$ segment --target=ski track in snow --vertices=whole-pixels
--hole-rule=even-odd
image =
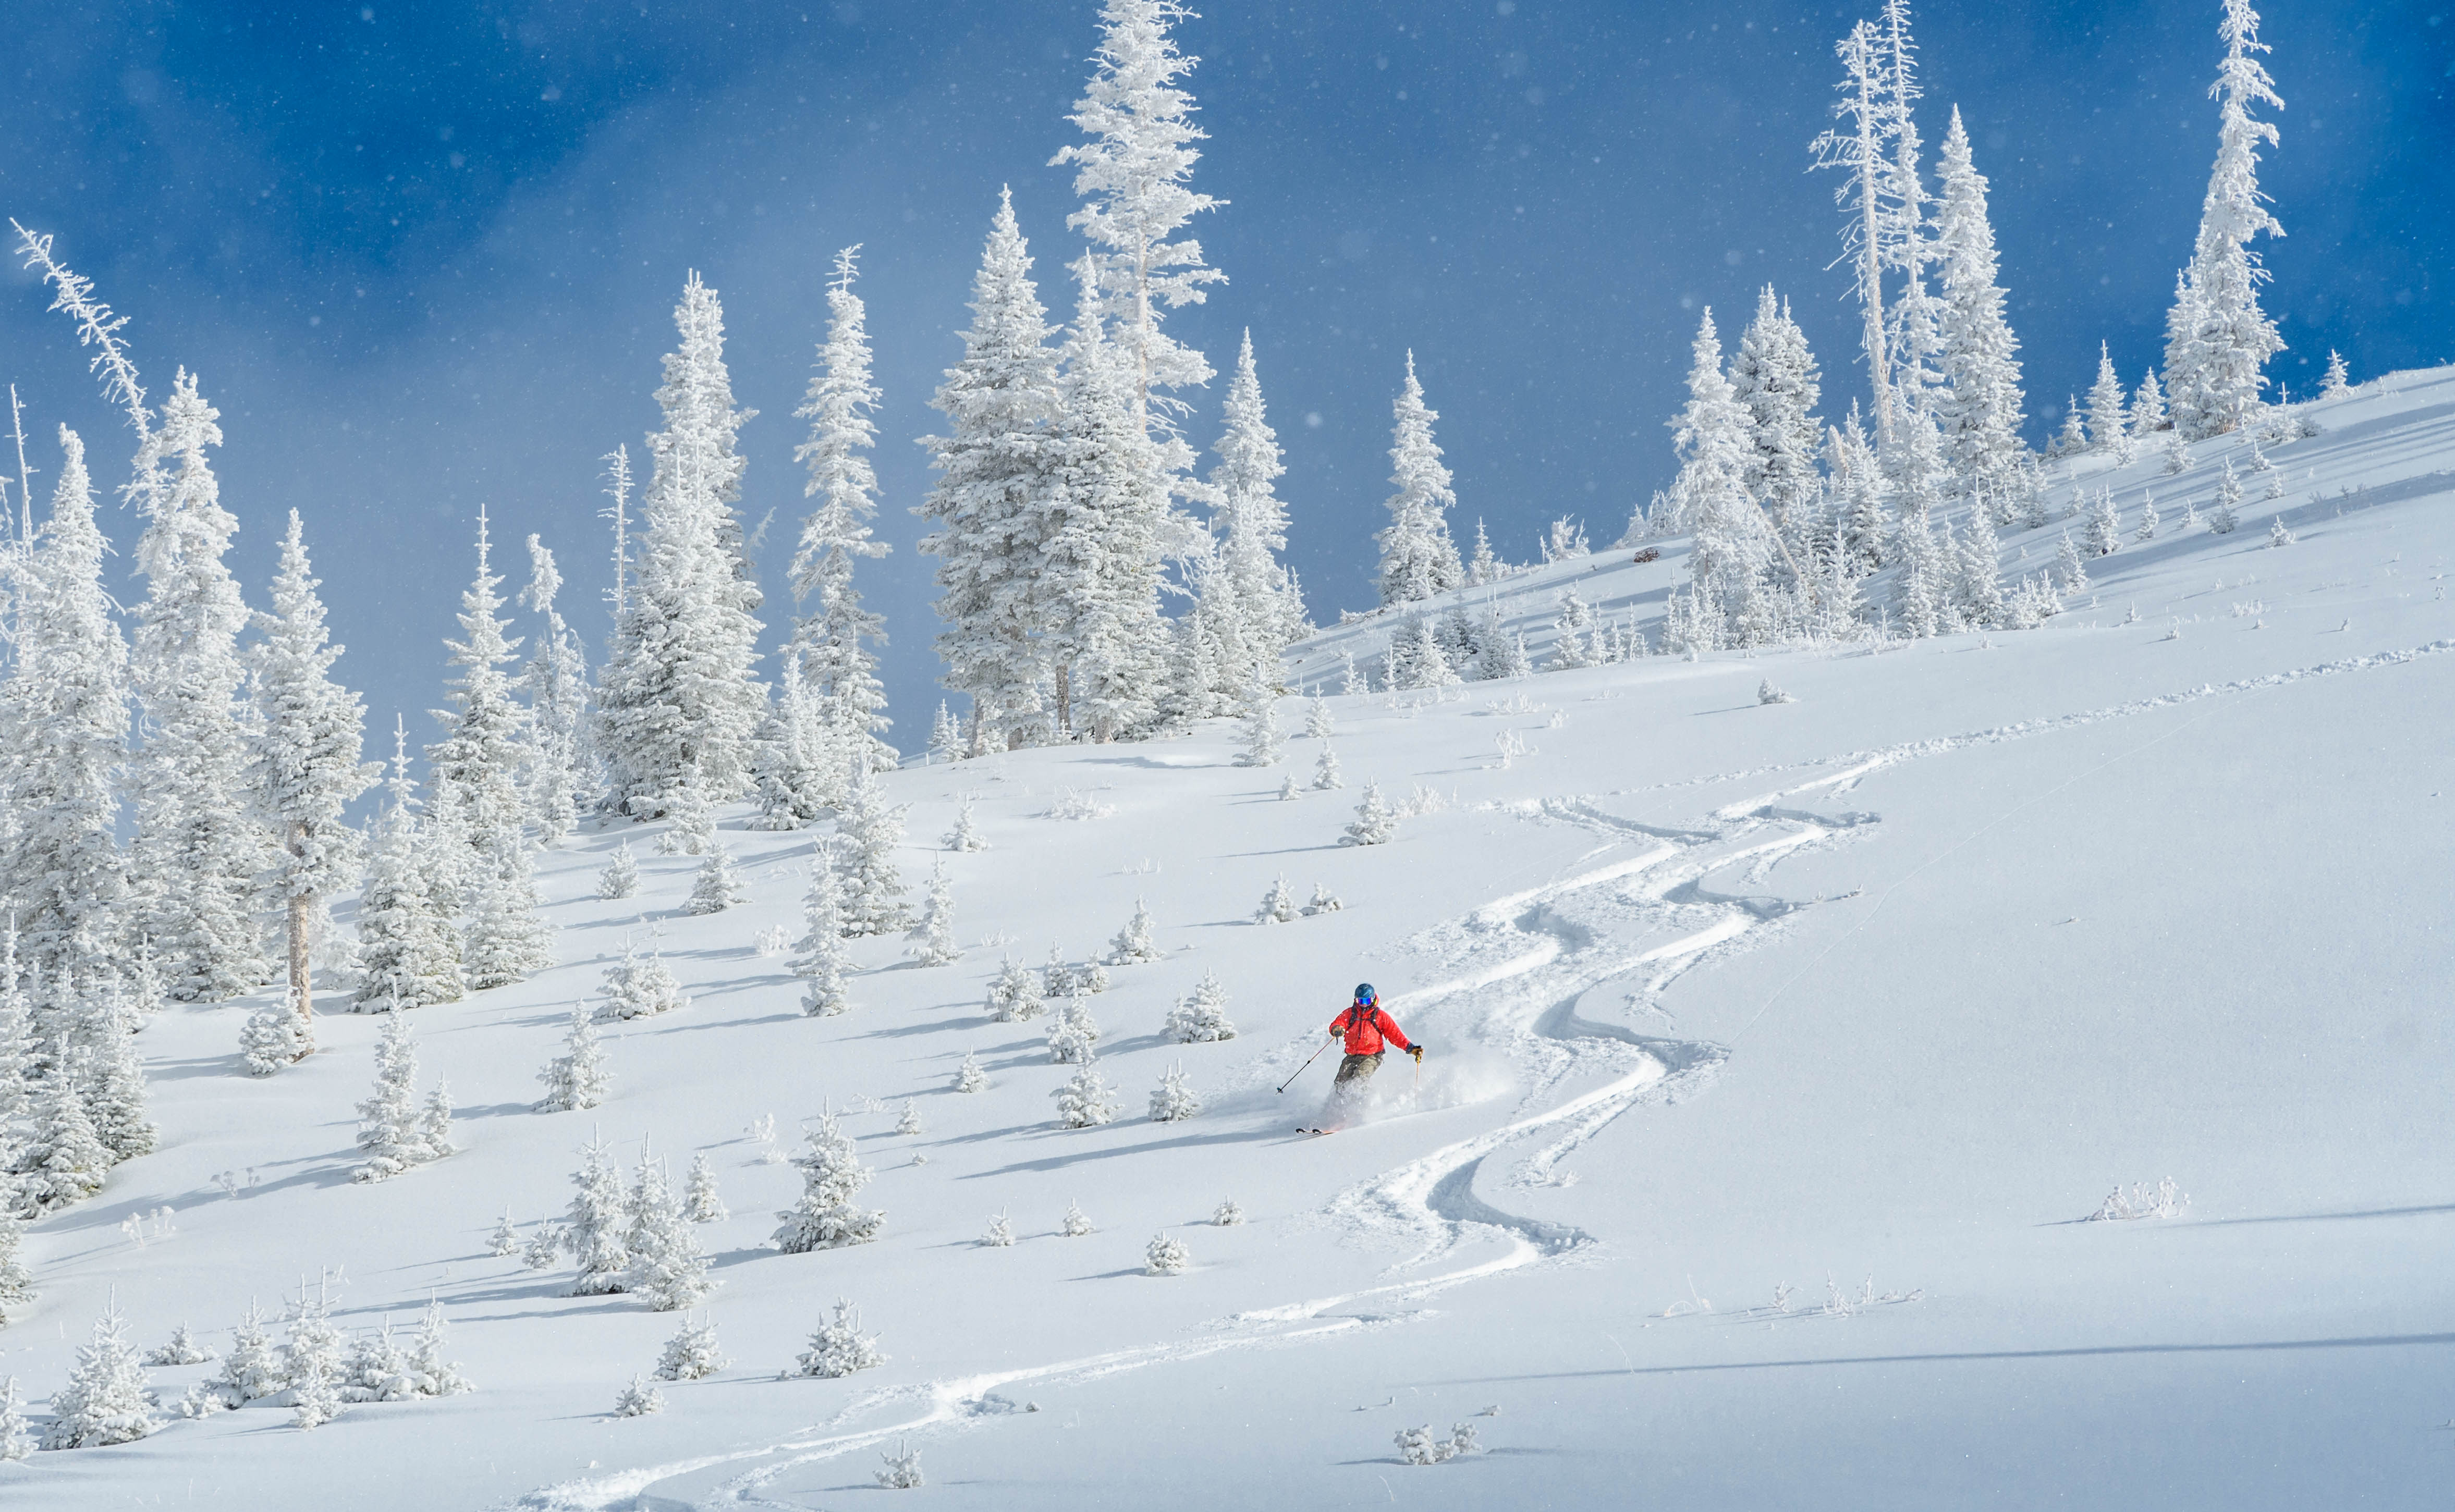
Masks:
[[[1561,1101],[1399,1164],[1340,1193],[1324,1211],[1328,1221],[1369,1242],[1397,1236],[1417,1245],[1381,1285],[1234,1314],[1196,1336],[1043,1365],[899,1386],[863,1394],[830,1421],[830,1428],[902,1401],[926,1403],[919,1414],[876,1427],[814,1435],[563,1482],[497,1504],[504,1512],[583,1512],[776,1506],[759,1492],[789,1469],[908,1437],[977,1427],[1025,1409],[1000,1389],[1030,1382],[1060,1384],[1243,1348],[1296,1344],[1405,1319],[1411,1304],[1438,1291],[1590,1250],[1599,1241],[1575,1227],[1508,1214],[1474,1190],[1490,1156],[1519,1141],[1543,1140],[1506,1179],[1520,1190],[1566,1183],[1556,1166],[1622,1114],[1646,1102],[1673,1102],[1709,1084],[1730,1054],[1723,1045],[1654,1037],[1580,1015],[1585,998],[1614,981],[1633,982],[1628,1001],[1653,1003],[1678,976],[1741,949],[1750,937],[1814,903],[1707,890],[1707,878],[1747,863],[1746,879],[1758,882],[1783,857],[1880,819],[1873,814],[1816,815],[1782,801],[1820,790],[1838,797],[1875,772],[1909,760],[2052,733],[2302,680],[2402,664],[2455,650],[2455,638],[2415,648],[2344,659],[2066,715],[1829,757],[1683,780],[1633,792],[1664,791],[1837,766],[1838,770],[1716,808],[1694,826],[1665,827],[1609,813],[1591,798],[1552,798],[1512,810],[1532,821],[1579,826],[1608,842],[1593,855],[1629,844],[1644,850],[1552,882],[1507,895],[1415,936],[1408,944],[1465,969],[1390,999],[1448,1038],[1501,1052],[1530,1078],[1522,1110],[1571,1078],[1599,1073],[1609,1079]],[[745,1467],[690,1502],[649,1496],[654,1486],[734,1464]],[[1456,1268],[1408,1276],[1477,1240],[1498,1240],[1501,1253]],[[1379,1299],[1401,1309],[1323,1316]]]

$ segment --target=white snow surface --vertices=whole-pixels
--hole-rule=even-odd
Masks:
[[[416,1012],[422,1084],[449,1076],[459,1152],[375,1186],[348,1179],[379,1021],[329,1016],[311,1062],[258,1081],[236,1054],[249,1001],[166,1011],[142,1033],[162,1147],[28,1236],[41,1301],[0,1334],[0,1363],[40,1409],[112,1294],[148,1349],[187,1321],[215,1349],[246,1308],[335,1267],[338,1323],[407,1328],[438,1297],[474,1395],[355,1408],[312,1434],[262,1406],[169,1425],[143,1442],[0,1464],[0,1503],[556,1511],[863,1505],[884,1448],[925,1447],[933,1506],[1921,1507],[2443,1507],[2455,1435],[2455,1033],[2448,857],[2455,856],[2455,369],[2396,375],[2309,410],[2324,433],[2268,449],[2288,485],[2226,537],[2181,530],[2239,438],[2200,444],[2188,474],[2079,458],[2046,530],[2006,535],[2006,563],[2044,566],[2080,494],[2113,486],[2124,540],[2065,614],[2035,632],[1607,666],[1423,695],[1336,696],[1340,652],[1374,650],[1374,620],[1323,633],[1291,653],[1297,682],[1329,693],[1347,791],[1276,796],[1320,741],[1291,737],[1278,769],[1237,767],[1230,721],[1163,745],[1044,749],[883,777],[908,816],[905,877],[945,864],[966,955],[923,969],[894,937],[851,941],[853,1010],[813,1018],[761,931],[795,929],[814,838],[724,823],[749,898],[713,917],[682,911],[697,865],[625,825],[584,828],[539,864],[559,965],[532,981]],[[721,1287],[702,1305],[731,1363],[638,1420],[606,1409],[683,1320],[487,1254],[494,1222],[558,1216],[593,1129],[632,1171],[645,1138],[681,1172],[706,1151],[732,1217],[699,1228]],[[1000,957],[1087,958],[1142,897],[1166,959],[1110,969],[1098,1061],[1129,1116],[1086,1131],[1056,1128],[1045,1022],[991,1023],[982,1006]],[[857,1136],[886,1226],[874,1244],[785,1256],[765,1242],[800,1180],[744,1133],[770,1113],[784,1149],[825,1105]],[[685,1011],[604,1027],[613,1093],[590,1112],[537,1114],[535,1079],[627,937],[659,949],[691,999]],[[1558,588],[1655,629],[1686,543],[1639,567],[1625,548],[1551,564],[1491,589],[1541,664]],[[1430,1053],[1383,1066],[1363,1121],[1315,1139],[1331,1057],[1276,1094],[1363,979]],[[886,1362],[842,1380],[781,1379],[838,1297],[852,1299]],[[1382,847],[1336,843],[1367,779],[1440,797]],[[1158,1027],[1206,969],[1225,983],[1238,1038],[1179,1046]],[[2175,1218],[2086,1222],[2110,1189],[2171,1176],[2189,1201]],[[1251,910],[1277,876],[1344,897],[1344,910],[1263,928]],[[1401,1463],[1396,1433],[1473,1421],[1482,1448],[1431,1468]],[[1180,1059],[1206,1108],[1182,1124],[1131,1116]],[[638,896],[599,901],[596,872],[626,837],[640,859]],[[1191,1248],[1185,1274],[1144,1275],[1144,1246],[1167,1230]],[[966,794],[991,850],[934,850]],[[2165,532],[2133,542],[2141,489],[2155,490]],[[166,1404],[213,1365],[154,1369]],[[1047,816],[1067,792],[1110,812],[1078,823]],[[950,1090],[967,1051],[993,1085]],[[1058,1236],[1069,1200],[1096,1231]],[[977,1242],[1003,1211],[1019,1241]],[[928,1132],[892,1133],[907,1099]],[[1758,703],[1768,674],[1797,701]]]

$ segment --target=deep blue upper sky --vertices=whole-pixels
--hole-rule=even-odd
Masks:
[[[1052,308],[1065,312],[1069,171],[1049,168],[1095,40],[1095,0],[740,0],[719,5],[282,3],[18,8],[0,209],[37,229],[126,315],[137,361],[157,393],[184,363],[224,413],[223,497],[244,525],[234,561],[259,603],[282,511],[299,507],[372,724],[432,706],[481,500],[515,575],[531,530],[558,548],[571,583],[564,609],[600,646],[606,558],[596,458],[657,425],[652,394],[684,272],[697,267],[724,296],[737,397],[763,413],[743,431],[748,519],[776,511],[761,575],[775,593],[801,512],[796,408],[823,323],[822,273],[835,248],[860,241],[881,385],[881,532],[897,553],[862,573],[893,637],[885,669],[906,747],[925,735],[937,667],[915,503],[930,481],[920,448],[999,185],[1011,184]],[[1830,176],[1804,171],[1833,94],[1832,42],[1867,6],[1640,5],[1610,0],[1212,0],[1182,32],[1209,140],[1196,184],[1230,202],[1197,228],[1228,283],[1171,324],[1224,366],[1248,324],[1288,458],[1292,555],[1317,618],[1368,603],[1392,394],[1411,346],[1458,479],[1460,534],[1484,516],[1503,555],[1527,558],[1544,519],[1575,513],[1605,541],[1674,468],[1668,432],[1700,305],[1735,335],[1766,280],[1792,297],[1823,363],[1831,413],[1858,387]],[[2039,433],[2108,340],[2129,384],[2157,358],[2174,270],[2186,257],[2215,142],[2216,0],[1942,7],[1919,16],[1931,145],[1958,103],[1986,173]],[[2359,377],[2452,356],[2445,262],[2455,232],[2455,0],[2277,8],[2264,21],[2285,112],[2262,178],[2289,237],[2265,249],[2288,350],[2269,371],[2302,390],[2338,346]],[[96,397],[66,324],[13,264],[0,306],[0,374],[26,396],[46,488],[60,420],[84,431],[103,482],[123,476],[128,433]],[[1194,440],[1214,435],[1216,393],[1195,398]]]

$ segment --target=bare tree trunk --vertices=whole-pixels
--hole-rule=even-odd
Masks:
[[[315,913],[312,897],[295,894],[287,900],[288,942],[288,985],[298,1015],[303,1057],[315,1051],[311,982],[313,930]],[[292,826],[288,846],[294,857],[303,856],[306,845],[303,827]]]
[[[1070,667],[1062,661],[1056,668],[1055,679],[1057,732],[1061,739],[1070,736]]]

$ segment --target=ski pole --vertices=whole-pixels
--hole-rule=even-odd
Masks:
[[[1329,1046],[1329,1041],[1325,1041],[1303,1065],[1299,1067],[1297,1073],[1293,1074],[1274,1090],[1283,1095],[1287,1088],[1304,1069],[1308,1068]]]

